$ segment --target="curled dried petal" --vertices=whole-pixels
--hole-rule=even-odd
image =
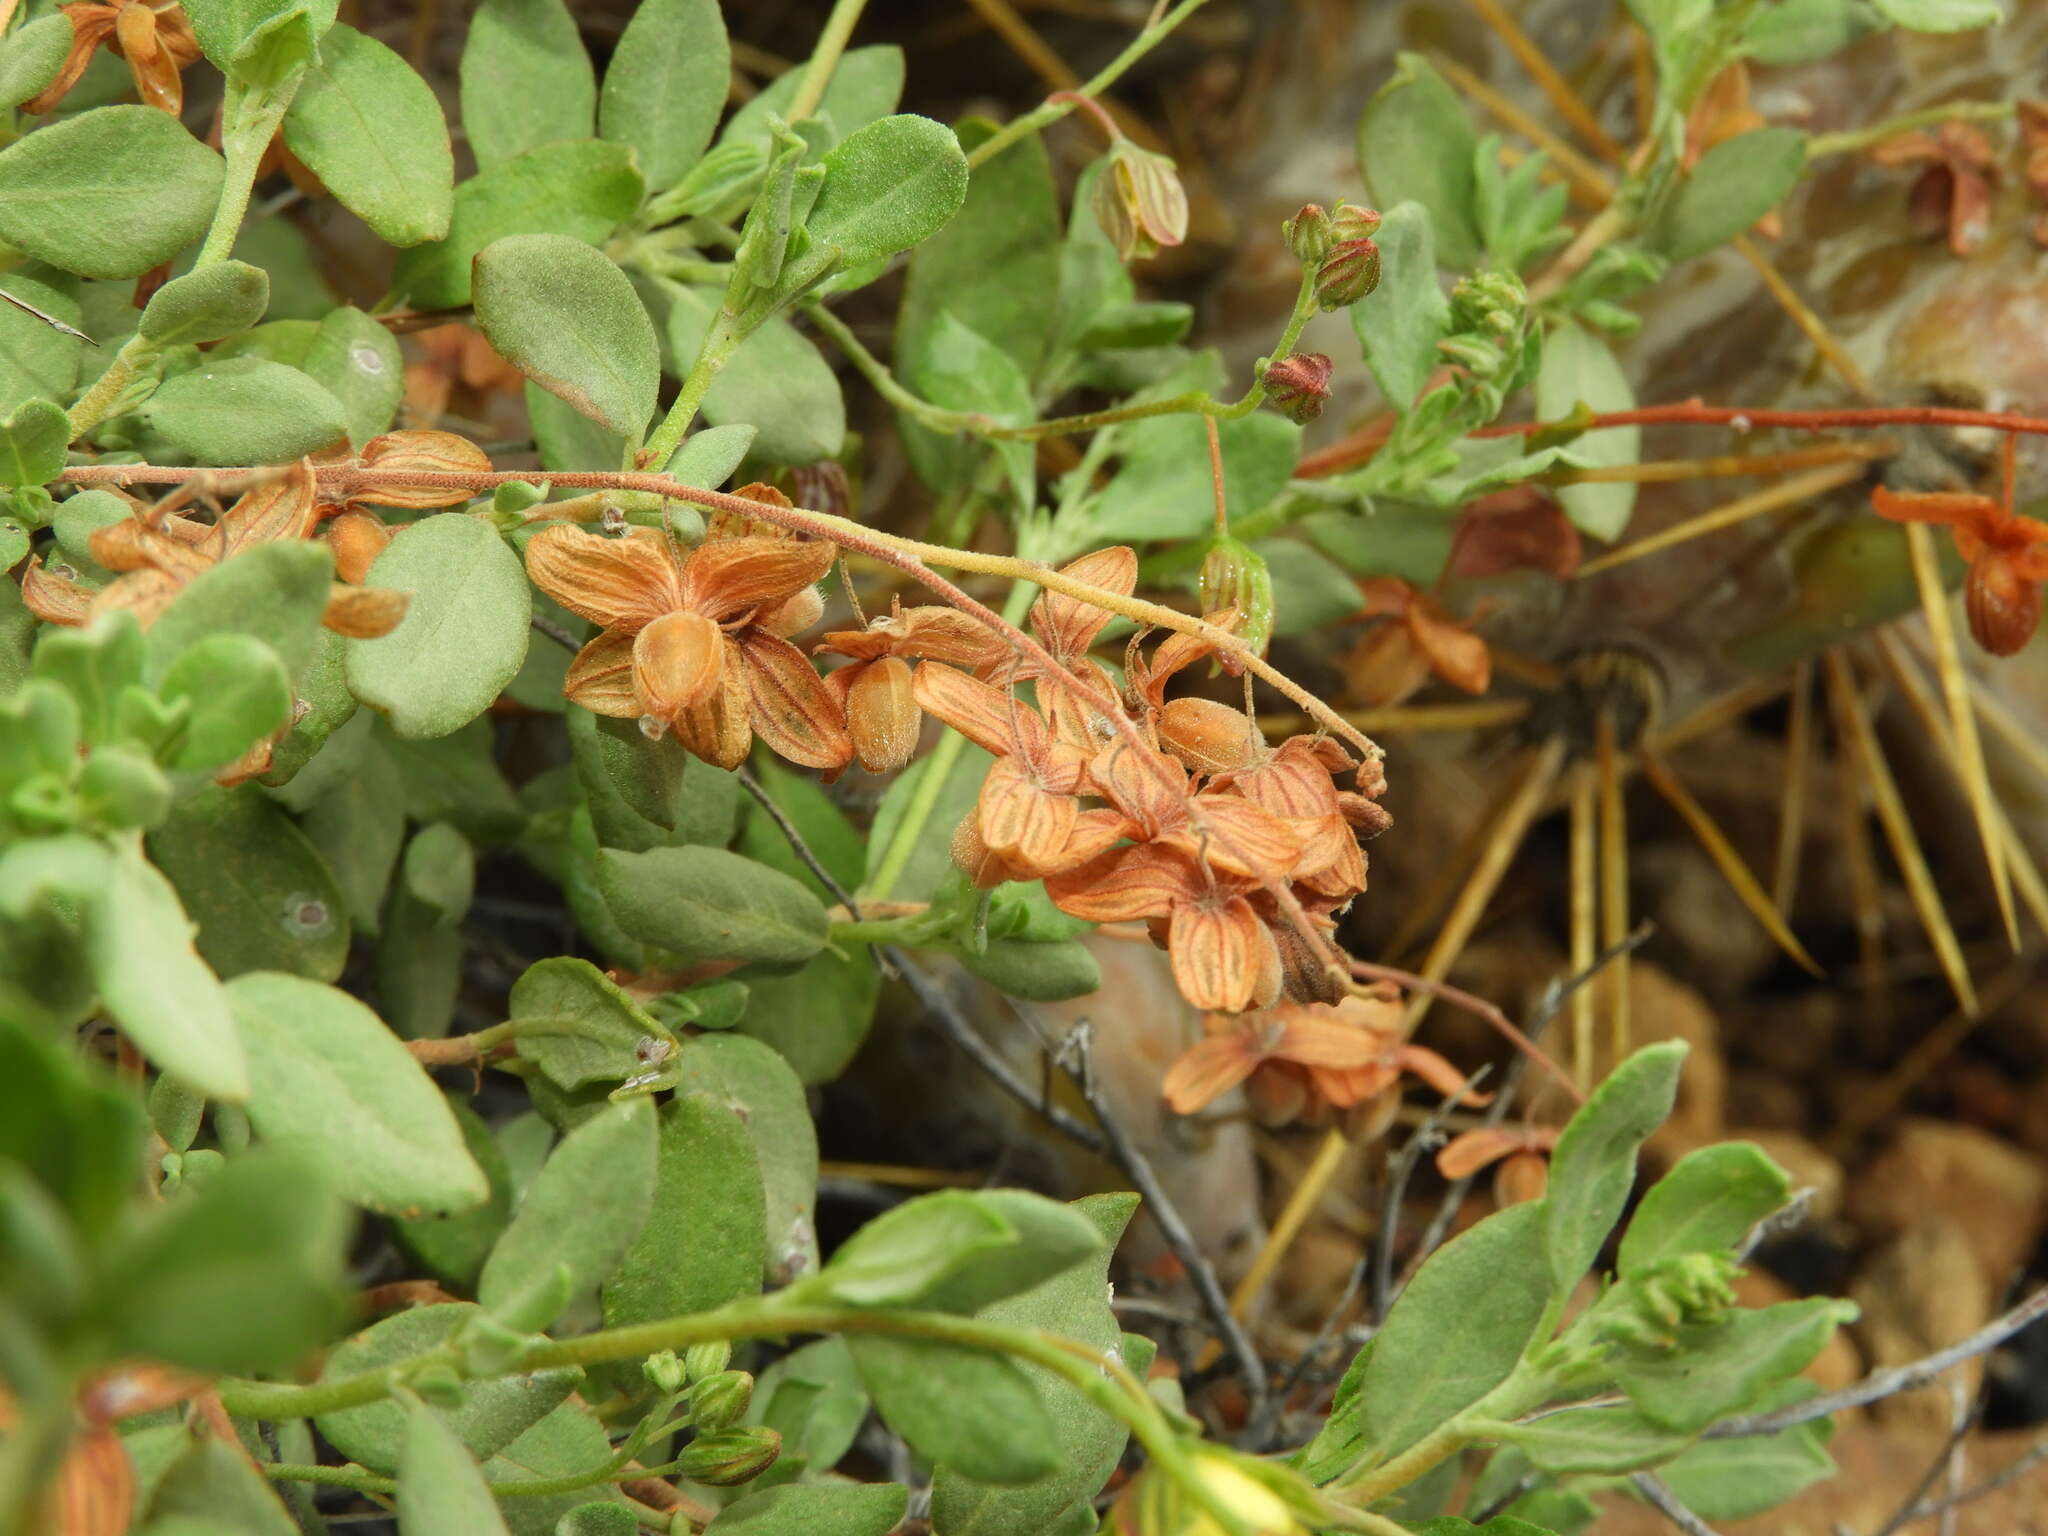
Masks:
[[[631,537],[608,539],[567,524],[545,528],[526,545],[526,566],[533,584],[564,607],[607,628],[632,632],[682,605],[682,583],[674,563],[661,539]]]
[[[1169,924],[1168,947],[1172,973],[1184,997],[1198,1009],[1234,1013],[1259,1004],[1263,977],[1278,970],[1272,937],[1247,900],[1237,895],[1219,902],[1208,900],[1185,901],[1174,905]]]
[[[912,687],[919,706],[989,752],[1003,757],[1020,748],[1035,759],[1046,751],[1047,739],[1044,723],[1034,710],[1016,700],[1004,690],[970,677],[953,667],[927,661],[916,669]]]
[[[1085,654],[1112,616],[1111,611],[1054,591],[1046,591],[1033,605],[1029,621],[1041,641],[1063,664],[1068,664]],[[1058,575],[1128,598],[1135,589],[1138,563],[1134,548],[1118,545],[1087,554],[1060,568]]]
[[[372,513],[349,510],[332,519],[324,531],[324,536],[334,554],[336,574],[342,581],[356,583],[364,581],[377,556],[389,545],[393,536],[390,527]]]
[[[791,638],[813,627],[823,615],[824,599],[815,586],[805,586],[775,607],[765,612],[758,621],[760,627],[769,633],[784,638]]]
[[[1435,1164],[1438,1172],[1444,1179],[1454,1181],[1467,1178],[1500,1159],[1523,1148],[1524,1138],[1522,1131],[1501,1127],[1482,1127],[1464,1132],[1452,1138],[1436,1155]]]
[[[1045,877],[1045,889],[1057,906],[1070,915],[1094,922],[1118,922],[1166,916],[1178,904],[1203,894],[1207,884],[1191,858],[1177,849],[1149,843],[1109,850],[1069,870]]]
[[[116,7],[87,0],[60,6],[60,11],[71,21],[73,36],[66,58],[50,84],[23,105],[21,110],[30,115],[40,115],[52,111],[76,84],[90,64],[94,52],[114,34]]]
[[[129,1528],[138,1492],[136,1473],[121,1437],[111,1425],[100,1425],[86,1432],[70,1447],[59,1467],[56,1477],[54,1523],[48,1528],[65,1536],[122,1536]]]
[[[980,832],[989,849],[1006,859],[1035,866],[1058,865],[1078,818],[1079,806],[1071,795],[1052,792],[1026,763],[1014,756],[998,759],[991,767],[980,790],[977,804]]]
[[[221,517],[219,526],[225,557],[257,543],[304,538],[311,534],[317,519],[315,479],[311,463],[302,458],[281,476],[250,488]]]
[[[1493,1183],[1493,1193],[1497,1205],[1503,1207],[1530,1202],[1542,1198],[1547,1191],[1548,1163],[1544,1157],[1532,1151],[1522,1151],[1510,1155],[1497,1166]]]
[[[750,695],[752,729],[771,750],[794,763],[827,771],[838,771],[852,760],[854,749],[837,704],[807,657],[793,643],[750,626],[733,638],[741,658]]]
[[[682,604],[721,621],[761,608],[776,606],[825,577],[836,556],[836,547],[826,542],[746,536],[706,542],[685,559],[682,574]]]
[[[1169,754],[1136,748],[1119,739],[1089,765],[1090,776],[1098,792],[1135,824],[1141,837],[1154,837],[1186,823],[1188,811],[1187,772],[1178,760]]]
[[[723,770],[734,771],[744,763],[753,742],[752,705],[748,676],[750,668],[728,664],[721,669],[720,684],[704,702],[679,714],[671,726],[676,739],[693,755]]]
[[[363,473],[349,500],[393,507],[422,509],[459,505],[477,493],[467,486],[441,487],[380,482],[377,471],[427,472],[469,474],[491,471],[491,460],[480,446],[454,433],[427,429],[409,429],[382,434],[366,444],[362,456]]]
[[[411,592],[395,588],[365,587],[333,583],[323,615],[323,622],[328,629],[350,638],[367,639],[379,638],[392,632],[404,618],[410,604]]]
[[[1198,853],[1214,869],[1252,880],[1281,877],[1291,870],[1303,850],[1304,838],[1296,823],[1279,817],[1240,797],[1218,793],[1206,793],[1193,798],[1194,819],[1187,831],[1179,835],[1183,845]]]
[[[572,660],[565,676],[563,690],[566,698],[597,714],[613,718],[637,719],[645,712],[634,682],[634,636],[608,630],[584,645]]]
[[[95,594],[91,602],[90,617],[97,617],[105,612],[126,611],[134,613],[141,626],[146,629],[168,608],[183,588],[183,580],[156,569],[144,569],[124,575]]]
[[[1265,1058],[1252,1027],[1242,1026],[1198,1042],[1171,1064],[1162,1083],[1162,1095],[1174,1113],[1187,1116],[1198,1112],[1251,1076]]]

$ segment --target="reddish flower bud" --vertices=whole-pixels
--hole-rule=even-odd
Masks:
[[[1546,1160],[1540,1153],[1525,1150],[1516,1152],[1502,1161],[1496,1169],[1493,1182],[1493,1191],[1496,1203],[1501,1208],[1541,1199],[1547,1189],[1548,1167]]]
[[[1320,205],[1306,204],[1294,217],[1283,222],[1283,233],[1291,253],[1306,266],[1319,263],[1327,253],[1332,242],[1331,222],[1329,216]]]
[[[890,772],[905,766],[916,747],[923,715],[913,694],[913,673],[907,662],[893,655],[861,664],[846,697],[847,728],[862,766],[872,773]]]
[[[1965,584],[1965,608],[1971,632],[1981,647],[1991,655],[2003,657],[2017,653],[2034,634],[2041,618],[2042,598],[2039,581],[2027,579],[2013,559],[1994,549],[1983,553],[1971,562]]]
[[[1329,356],[1317,353],[1298,353],[1271,364],[1263,375],[1270,402],[1292,421],[1303,425],[1317,418],[1329,393],[1328,385],[1333,366]]]
[[[1382,222],[1382,216],[1375,210],[1341,202],[1331,216],[1331,233],[1333,241],[1339,243],[1368,239],[1376,233]]]
[[[1248,766],[1263,748],[1264,742],[1254,722],[1242,712],[1218,701],[1192,696],[1169,700],[1158,721],[1159,741],[1193,772],[1210,774]]]
[[[1369,295],[1377,286],[1380,278],[1380,254],[1376,243],[1367,237],[1334,244],[1318,268],[1314,290],[1322,310],[1331,311],[1347,307]]]

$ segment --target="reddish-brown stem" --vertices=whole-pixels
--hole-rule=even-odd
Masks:
[[[1353,975],[1359,979],[1391,981],[1408,989],[1428,992],[1479,1017],[1509,1041],[1512,1046],[1553,1076],[1575,1103],[1584,1103],[1584,1094],[1568,1073],[1511,1021],[1497,1005],[1457,987],[1397,968],[1353,959],[1349,964]]]
[[[1102,106],[1088,96],[1077,90],[1059,90],[1046,97],[1047,104],[1070,102],[1081,108],[1097,122],[1112,145],[1125,136],[1121,128]]]
[[[1710,406],[1696,398],[1687,401],[1591,415],[1583,424],[1587,430],[1613,426],[1667,424],[1731,425],[1743,430],[1773,428],[1810,431],[1916,425],[1989,428],[2006,432],[2048,435],[2048,419],[2006,413],[1931,406],[1885,407],[1803,410],[1771,410]],[[1474,436],[1526,435],[1581,423],[1537,422],[1496,424],[1476,430]]]
[[[1229,529],[1229,521],[1223,464],[1221,456],[1219,430],[1214,418],[1204,415],[1203,420],[1206,436],[1212,479],[1215,525],[1217,537],[1227,537]]]

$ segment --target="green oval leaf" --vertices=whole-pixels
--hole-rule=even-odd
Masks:
[[[1684,1157],[1646,1193],[1629,1222],[1619,1248],[1615,1273],[1624,1277],[1667,1259],[1690,1253],[1735,1249],[1754,1225],[1782,1207],[1790,1194],[1791,1178],[1753,1142],[1727,1142],[1697,1149]]]
[[[486,1309],[528,1331],[545,1328],[572,1297],[589,1292],[610,1277],[648,1219],[656,1186],[658,1135],[652,1102],[635,1097],[613,1105],[574,1128],[554,1150],[526,1192],[515,1217],[484,1266],[478,1284],[478,1299]],[[557,1290],[563,1270],[569,1283]]]
[[[334,23],[338,0],[185,0],[184,8],[205,56],[225,73],[250,36],[292,9],[305,10],[316,39]]]
[[[280,729],[291,713],[293,698],[290,678],[274,650],[251,635],[220,634],[208,637],[184,652],[168,669],[158,695],[167,704],[186,699],[188,707],[183,738],[169,766],[179,769],[210,769],[236,760],[258,740]]]
[[[473,257],[486,246],[508,234],[550,232],[596,245],[638,210],[646,188],[630,148],[593,139],[545,145],[492,167],[457,187],[447,238],[402,252],[394,268],[392,294],[417,309],[455,308],[471,302]]]
[[[199,926],[197,943],[201,956],[223,977],[261,970],[286,971],[318,981],[338,979],[347,956],[351,928],[340,891],[316,850],[287,814],[252,785],[232,790],[211,786],[177,805],[169,818],[149,836],[150,854],[178,889],[182,904]]]
[[[404,356],[391,332],[358,308],[344,306],[333,310],[321,322],[298,366],[343,404],[351,443],[359,449],[390,426],[404,391]]]
[[[1551,1160],[1550,1181],[1541,1208],[1544,1214],[1544,1243],[1554,1290],[1564,1296],[1588,1272],[1619,1216],[1633,1187],[1639,1147],[1670,1113],[1688,1048],[1684,1041],[1668,1041],[1643,1048],[1618,1065],[1581,1106],[1561,1134]]]
[[[58,401],[69,399],[80,371],[85,342],[61,332],[13,304],[0,300],[0,416],[11,412],[26,400],[37,398]],[[39,278],[19,269],[0,278],[0,288],[49,315],[77,327],[82,319],[74,281],[53,272]]]
[[[405,1215],[469,1209],[487,1200],[490,1190],[438,1088],[404,1046],[367,1007],[340,990],[291,976],[259,971],[237,978],[227,986],[254,1083],[247,1106],[251,1122],[267,1142],[297,1150],[317,1164],[342,1195],[373,1210]]]
[[[806,225],[814,241],[839,248],[848,267],[879,259],[914,246],[946,224],[963,205],[968,181],[966,158],[952,130],[931,119],[906,113],[878,119],[842,140],[825,158],[826,179]]]
[[[509,235],[483,250],[475,260],[474,299],[477,322],[498,352],[541,386],[588,418],[626,437],[640,433],[653,413],[661,370],[655,330],[629,280],[603,253],[564,235]]]
[[[1559,322],[1547,335],[1534,388],[1537,416],[1548,421],[1569,417],[1581,403],[1594,412],[1631,410],[1636,402],[1630,382],[1606,340],[1569,320]],[[1623,532],[1633,511],[1637,487],[1631,482],[1570,484],[1557,489],[1558,499],[1572,523],[1596,537],[1611,542]],[[1640,461],[1641,427],[1621,425],[1582,433],[1570,442],[1567,452],[1583,467],[1612,467]]]
[[[465,134],[480,169],[487,170],[543,143],[590,138],[596,102],[595,75],[574,19],[563,0],[484,0],[471,20],[459,68],[461,118]]]
[[[908,1490],[901,1484],[818,1483],[814,1484],[787,1484],[757,1491],[726,1506],[706,1528],[706,1536],[886,1536],[895,1529],[907,1506]]]
[[[138,335],[161,346],[218,341],[259,323],[269,302],[270,280],[265,270],[237,260],[223,260],[171,280],[152,296],[137,325]]]
[[[209,1098],[239,1103],[250,1097],[251,1075],[225,990],[193,946],[190,921],[169,881],[144,857],[139,844],[126,844],[116,853],[87,910],[86,950],[104,1009],[154,1064]]]
[[[321,620],[331,583],[332,555],[323,543],[305,540],[257,545],[204,572],[190,582],[145,634],[145,677],[159,682],[186,649],[217,633],[255,634],[277,653],[297,684],[303,681],[321,643]]]
[[[1473,160],[1478,138],[1461,102],[1438,72],[1420,54],[1401,52],[1394,75],[1375,93],[1361,117],[1357,135],[1358,164],[1379,209],[1412,200],[1425,206],[1435,230],[1436,255],[1444,265],[1463,272],[1477,262],[1482,244],[1475,215],[1476,179]]]
[[[789,964],[805,960],[823,948],[830,928],[822,902],[794,878],[722,849],[693,846],[656,848],[635,854],[607,848],[600,853],[599,879],[605,900],[621,928],[630,936],[670,952],[683,964],[715,958]]]
[[[28,134],[0,152],[0,237],[35,258],[82,276],[108,279],[131,278],[169,259],[204,233],[212,217],[224,176],[224,162],[164,112],[138,104],[96,108]]]
[[[1436,346],[1450,325],[1449,305],[1437,280],[1435,238],[1430,212],[1421,202],[1407,201],[1388,210],[1376,238],[1382,253],[1383,280],[1373,292],[1349,307],[1349,314],[1369,367],[1389,406],[1406,414],[1441,359]]]
[[[70,432],[68,413],[49,400],[33,399],[20,404],[6,421],[0,424],[0,487],[41,485],[55,479],[63,471]]]
[[[446,736],[483,713],[521,667],[530,638],[528,589],[520,561],[489,524],[460,514],[442,514],[405,527],[371,565],[365,584],[411,592],[407,615],[388,636],[349,641],[345,666],[349,690],[361,701],[384,714],[396,735],[412,739]]]
[[[651,189],[661,191],[675,184],[701,156],[723,112],[731,80],[729,44],[718,0],[640,0],[606,68],[598,114],[601,136],[633,146]]]
[[[398,1475],[397,1510],[400,1536],[445,1536],[458,1531],[468,1536],[508,1536],[507,1527],[476,1460],[451,1429],[423,1403],[415,1398],[406,1411],[407,1422]]]
[[[208,360],[198,368],[165,381],[138,414],[198,464],[238,465],[287,463],[347,439],[346,411],[335,397],[300,370],[256,357],[236,357],[216,362]]]
[[[40,93],[55,79],[66,58],[75,34],[68,16],[53,12],[30,21],[0,40],[0,107],[13,108]]]
[[[336,22],[320,41],[318,55],[284,116],[284,141],[338,200],[390,245],[406,247],[447,236],[453,211],[453,161],[448,130],[438,102],[426,81],[389,47],[347,25]]]
[[[1755,130],[1717,144],[1700,158],[1650,233],[1650,244],[1674,263],[1705,253],[1736,237],[1778,205],[1797,182],[1806,168],[1806,136],[1794,128],[1775,126]]]
[[[856,1334],[845,1340],[862,1380],[886,1423],[924,1459],[985,1483],[1022,1484],[1052,1474],[1060,1464],[1056,1427],[1035,1384],[1019,1365],[1004,1356],[930,1339]]]

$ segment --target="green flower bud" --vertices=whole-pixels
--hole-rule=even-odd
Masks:
[[[692,1381],[701,1381],[726,1370],[731,1358],[731,1344],[722,1340],[690,1346],[683,1357],[688,1378]]]
[[[650,1356],[642,1364],[642,1371],[648,1381],[659,1391],[669,1394],[680,1393],[686,1384],[685,1366],[674,1352],[665,1350]]]
[[[1271,638],[1274,620],[1274,598],[1270,569],[1265,559],[1243,541],[1224,535],[1213,540],[1201,566],[1198,587],[1202,611],[1207,615],[1234,608],[1240,616],[1234,632],[1262,655]],[[1217,658],[1226,671],[1241,676],[1241,667],[1227,654]]]
[[[1156,256],[1162,247],[1179,245],[1185,239],[1188,217],[1187,201],[1173,161],[1120,138],[1110,149],[1093,191],[1092,205],[1098,222],[1123,261]]]
[[[703,1380],[694,1387],[691,1400],[693,1422],[701,1432],[716,1432],[731,1428],[743,1418],[750,1404],[754,1383],[752,1375],[743,1371],[724,1371]]]
[[[1332,242],[1330,217],[1320,205],[1307,204],[1293,217],[1283,222],[1283,233],[1291,253],[1306,267],[1319,263],[1327,253]]]
[[[1370,239],[1381,227],[1382,217],[1376,210],[1341,202],[1331,216],[1331,235],[1334,242],[1346,242]]]
[[[699,1435],[677,1458],[677,1471],[684,1480],[723,1488],[747,1482],[767,1469],[779,1457],[781,1438],[779,1432],[762,1425],[747,1425]]]
[[[1511,336],[1519,327],[1527,306],[1526,290],[1518,277],[1505,272],[1485,271],[1462,278],[1454,287],[1451,298],[1454,330],[1481,331],[1502,338]]]
[[[1380,281],[1380,251],[1369,237],[1333,244],[1319,266],[1315,281],[1315,293],[1320,308],[1328,312],[1345,308],[1372,293]]]

